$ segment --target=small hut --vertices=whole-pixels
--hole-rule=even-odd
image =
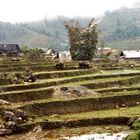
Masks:
[[[120,55],[122,57],[125,59],[134,60],[140,60],[140,50],[125,50],[127,51],[122,51]]]
[[[11,56],[18,56],[21,52],[21,51],[18,44],[0,44],[0,54],[4,55],[4,54],[9,56],[13,55]]]

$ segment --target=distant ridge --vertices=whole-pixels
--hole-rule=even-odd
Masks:
[[[41,21],[26,23],[16,24],[12,24],[8,23],[0,22],[0,43],[17,43],[20,45],[26,45],[30,47],[49,48],[53,48],[61,51],[69,49],[68,48],[67,34],[62,22],[70,19],[66,17],[59,17],[53,20],[45,19]],[[122,8],[112,12],[105,12],[105,15],[101,19],[98,26],[99,30],[101,30],[102,34],[102,39],[107,42],[109,46],[113,48],[126,49],[139,49],[140,47],[140,13],[140,8],[137,7],[132,9],[128,8]],[[79,21],[83,26],[87,25],[90,20],[90,18],[86,18],[76,17],[75,19]]]

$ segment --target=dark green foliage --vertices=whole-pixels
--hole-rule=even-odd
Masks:
[[[137,131],[134,131],[131,135],[126,138],[126,140],[140,140],[140,119],[138,119],[134,121],[132,125],[132,128],[135,130]]]
[[[138,129],[140,130],[140,119],[138,119],[135,121],[134,122],[132,126],[135,130],[139,130]]]
[[[140,140],[140,130],[138,131],[133,132],[130,136],[129,136],[124,140]]]
[[[44,51],[43,50],[38,48],[33,48],[31,49],[27,46],[25,45],[21,47],[21,50],[24,55],[28,57],[26,58],[33,59],[38,59],[46,57],[44,55]]]

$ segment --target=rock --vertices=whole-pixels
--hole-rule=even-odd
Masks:
[[[66,87],[61,87],[60,89],[64,91],[67,91],[69,89]]]
[[[53,114],[53,115],[50,116],[52,117],[59,117],[61,116],[57,114]]]
[[[125,92],[128,90],[123,90]]]
[[[6,129],[7,128],[8,130],[8,128],[12,128],[10,127],[16,124],[15,123],[14,121],[9,121],[4,123]]]
[[[6,121],[7,123],[7,121],[12,120],[13,120],[15,116],[13,112],[9,111],[5,111],[4,114],[3,118],[5,122]]]
[[[116,109],[120,108],[119,107],[119,105],[116,105]]]
[[[5,100],[0,99],[0,105],[10,105],[11,103]]]
[[[18,132],[19,127],[18,126],[16,122],[12,121],[7,121],[9,122],[5,122],[5,124],[4,124],[6,129],[10,129],[14,132]]]
[[[41,126],[39,125],[37,126],[35,126],[33,130],[33,132],[41,132],[42,130]]]
[[[0,136],[3,135],[11,134],[13,132],[12,129],[6,129],[2,128],[4,129],[0,129]]]
[[[0,135],[4,135],[9,134],[13,132],[19,132],[21,128],[22,127],[18,124],[23,124],[25,120],[26,122],[28,119],[28,115],[25,111],[18,109],[19,110],[8,111],[4,111],[3,117],[3,121],[1,126],[0,129]]]
[[[0,92],[4,92],[2,86],[0,89]],[[1,76],[0,78],[2,78]]]
[[[14,120],[17,124],[21,124],[23,121],[21,117],[16,118],[18,117],[16,117]]]
[[[3,123],[0,123],[0,129],[1,129],[5,127]]]
[[[75,98],[79,97],[83,97],[92,95],[96,95],[99,93],[90,90],[85,87],[81,86],[68,86],[70,87],[66,86],[68,87],[59,87],[55,88],[55,92],[53,94],[54,97],[58,97],[56,96],[63,97],[67,97],[65,98],[70,97],[75,97]]]
[[[89,68],[89,64],[88,64],[84,62],[80,62],[79,65],[80,70],[81,69],[85,69]]]
[[[130,63],[129,68],[134,68],[135,66],[135,64],[131,64]]]
[[[64,64],[61,62],[60,62],[54,66],[56,67],[56,68],[60,70],[63,70],[64,68]]]
[[[17,119],[18,120],[27,121],[29,116],[28,115],[25,111],[18,109],[15,113],[15,115]]]
[[[136,105],[140,105],[140,102],[136,102]]]
[[[121,105],[122,107],[126,107],[126,105],[124,104]]]

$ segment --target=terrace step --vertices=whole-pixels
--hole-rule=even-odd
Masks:
[[[42,71],[44,72],[39,72],[34,74],[37,78],[39,80],[46,79],[55,78],[59,78],[71,76],[82,75],[95,73],[95,70],[90,69],[82,70],[78,69],[75,69],[71,70],[67,70],[57,71],[59,70],[55,71],[47,72]],[[11,81],[10,78],[0,78],[0,83],[1,87],[3,85],[9,85]],[[21,74],[22,76],[22,73]]]
[[[140,103],[140,94],[133,94],[133,95],[115,96],[108,97],[94,98],[86,98],[67,100],[57,100],[57,98],[55,102],[55,100],[46,101],[44,100],[29,102],[27,102],[23,104],[13,104],[10,108],[16,109],[18,108],[22,109],[26,111],[30,114],[38,115],[40,116],[45,115],[50,116],[48,115],[59,114],[64,114],[73,113],[86,112],[93,111],[106,110],[118,108],[126,108],[136,106],[138,106],[137,102],[138,103]]]
[[[99,78],[104,78],[119,77],[123,77],[127,75],[130,76],[139,76],[140,74],[140,72],[124,73],[108,74],[97,74],[97,71],[93,69],[88,69],[84,70],[70,70],[58,72],[59,71],[49,72],[35,73],[35,76],[39,79],[55,78],[59,78],[73,76],[80,76],[86,74],[96,74],[94,78],[96,79]]]
[[[33,71],[37,72],[38,71],[44,71],[57,70],[54,63],[52,66],[52,64],[50,65],[38,65],[32,66],[32,65],[18,66],[10,67],[12,66],[6,67],[0,67],[0,72],[13,72],[17,71],[20,72],[24,72],[26,69],[26,67],[30,67]],[[66,65],[64,68],[64,70],[77,69],[77,66],[75,65]]]
[[[38,121],[35,121],[31,123],[27,123],[23,125],[20,126],[20,132],[27,132],[31,130],[37,126],[41,126],[39,127],[43,130],[51,130],[61,128],[71,128],[84,127],[93,126],[108,125],[119,126],[117,125],[122,126],[127,125],[127,124],[131,118],[132,117],[114,117],[98,118],[91,117],[89,118],[83,119],[78,118],[74,120],[68,119],[70,120],[61,121],[63,120],[58,120],[48,121],[48,119],[45,119],[45,118]]]
[[[16,62],[11,61],[7,62],[7,61],[0,62],[0,67],[12,67],[25,66],[31,66],[44,65],[49,65],[47,64],[51,65],[49,64],[54,64],[58,62],[58,60],[56,61],[45,61],[47,60],[43,61],[42,60],[40,61],[35,61],[37,62],[32,61],[28,61],[20,62],[22,61]],[[72,62],[68,62],[68,64],[74,63]]]
[[[38,100],[44,99],[48,99],[52,97],[54,90],[54,88],[40,88],[42,89],[30,90],[21,91],[17,92],[7,93],[0,94],[0,99],[2,99],[8,101],[12,103],[13,102],[17,102],[15,103],[20,102],[24,102]]]
[[[93,83],[82,84],[80,85],[90,89],[95,89],[109,87],[111,87],[122,86],[127,85],[125,86],[135,84],[140,82],[140,76],[136,76],[136,77],[129,78],[124,80],[123,79],[121,80],[117,80],[113,82],[112,81],[108,82],[110,81],[107,82]]]
[[[127,112],[125,109],[116,109],[100,111],[87,112],[81,113],[76,113],[63,115],[55,114],[57,115],[39,117],[32,123],[31,124],[27,124],[25,125],[26,127],[24,128],[29,128],[34,125],[40,125],[42,129],[54,129],[64,127],[68,127],[89,126],[106,125],[127,125],[129,120],[132,118],[131,114],[133,114],[133,117],[139,117],[140,113],[140,111],[138,111],[140,107],[140,106],[136,106],[138,107],[133,107],[127,108]]]
[[[96,80],[100,79],[104,79],[105,77],[105,79],[113,77],[116,78],[119,76],[120,78],[123,77],[121,78],[129,77],[127,78],[131,77],[130,78],[136,75],[138,75],[138,73],[131,73],[129,74],[115,74],[111,75],[105,74],[107,75],[97,75],[93,74],[92,76],[92,74],[86,75],[82,74],[84,75],[70,77],[62,78],[56,78],[48,80],[41,81],[39,82],[40,81],[33,83],[29,83],[26,85],[20,84],[14,85],[0,86],[0,89],[4,92],[12,91],[16,90],[17,92],[18,90],[33,89],[47,87],[54,86],[58,85],[71,83],[71,85],[76,85],[76,81],[80,85],[79,81],[83,81],[87,80],[87,83],[92,82],[92,83],[94,82],[95,84]],[[99,82],[98,83],[99,85]]]
[[[44,72],[41,73],[41,72],[33,74],[39,79],[43,79],[54,78],[59,78],[73,76],[77,76],[87,74],[93,74],[94,73],[95,75],[96,71],[97,70],[91,69],[87,69],[81,70],[83,69],[79,69],[77,70],[73,70],[59,71]]]
[[[42,99],[48,100],[46,99],[51,100],[55,100],[54,96],[53,98],[53,94],[55,91],[55,87],[52,87],[48,88],[41,88],[28,90],[26,89],[27,90],[18,91],[6,92],[2,94],[1,92],[0,97],[0,99],[6,100],[10,102],[23,102],[39,100],[44,100]],[[96,93],[98,94],[89,95],[88,98],[94,98],[105,97],[121,95],[123,96],[124,95],[130,95],[139,94],[139,88],[133,88],[129,91],[121,90],[121,92],[99,92],[100,94]],[[80,96],[82,97],[76,97],[79,98],[86,98],[88,97],[84,97]],[[57,97],[59,100],[63,99],[63,97],[59,98]],[[93,92],[95,92],[94,90]]]
[[[44,116],[40,117],[36,116],[36,119],[32,122],[21,125],[21,132],[25,132],[31,130],[36,126],[40,126],[42,130],[48,130],[60,128],[69,128],[86,126],[90,126],[109,125],[127,125],[132,116],[133,113],[133,117],[139,117],[140,113],[139,109],[140,107],[140,106],[136,106],[138,107],[133,107],[127,108],[127,112],[125,109],[116,109],[100,111],[96,111],[80,113],[75,113],[71,114],[61,115],[57,114],[49,116]]]
[[[115,92],[126,91],[130,91],[139,90],[140,92],[140,86],[135,86],[137,87],[120,87],[110,88],[106,88],[94,90],[95,91],[96,91],[100,93],[104,93]]]

